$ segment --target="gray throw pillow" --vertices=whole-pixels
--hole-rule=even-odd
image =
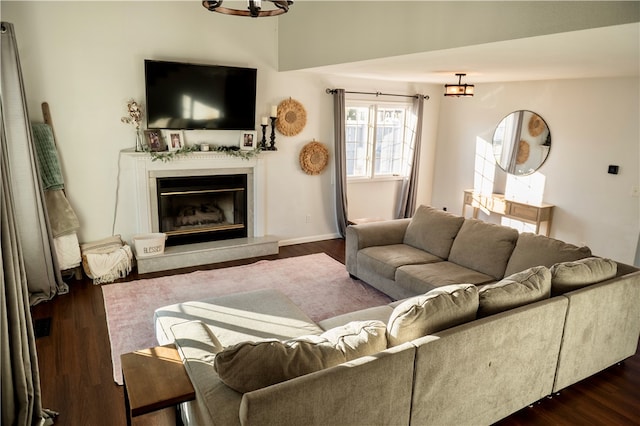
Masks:
[[[610,259],[595,257],[591,257],[571,262],[564,262],[551,266],[551,282],[553,295],[557,295],[593,284],[615,277],[617,273],[617,263]]]
[[[394,308],[387,325],[387,337],[389,346],[395,346],[475,319],[478,307],[478,290],[473,284],[455,284],[434,289],[423,295],[413,297],[406,300]]]
[[[531,233],[522,233],[518,238],[515,248],[507,265],[505,273],[506,276],[519,272],[534,266],[545,266],[550,268],[555,264],[561,262],[574,261],[591,256],[591,251],[587,246],[580,247],[555,239],[544,236]]]
[[[428,252],[443,259],[447,259],[454,240],[458,232],[464,221],[463,217],[457,216],[427,206],[422,205],[416,211],[409,224],[405,234],[403,243]]]
[[[483,287],[479,290],[479,302],[478,317],[483,317],[549,298],[551,289],[551,272],[546,266],[537,266],[512,275],[496,283],[487,285]]]
[[[245,393],[340,364],[360,357],[377,353],[387,348],[386,327],[382,321],[373,320],[369,321],[355,321],[327,331],[320,335],[310,335],[284,341],[273,339],[255,342],[244,342],[226,348],[215,356],[214,368],[221,380],[229,387],[239,392]]]
[[[450,252],[448,260],[457,264],[499,279],[503,278],[507,263],[514,249],[519,234],[515,229],[474,219],[466,219],[455,239]]]

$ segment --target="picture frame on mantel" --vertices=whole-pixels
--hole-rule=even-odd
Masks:
[[[179,150],[185,146],[184,132],[180,130],[165,130],[163,131],[167,146],[169,151],[175,151]]]
[[[164,143],[163,145],[161,132],[158,130],[144,130],[144,142],[147,148],[151,151],[157,152],[165,150]]]
[[[242,131],[240,138],[240,150],[254,150],[257,145],[257,133],[254,131]]]

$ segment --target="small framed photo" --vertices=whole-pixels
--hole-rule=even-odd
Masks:
[[[257,145],[257,133],[254,131],[242,131],[240,141],[240,150],[254,150]]]
[[[163,131],[165,138],[166,143],[169,151],[177,151],[185,146],[184,135],[183,131],[179,130],[166,130]]]
[[[162,142],[162,136],[160,130],[144,130],[145,139],[145,143],[149,150],[156,152],[166,150]]]

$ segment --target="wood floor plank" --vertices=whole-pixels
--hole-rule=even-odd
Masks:
[[[117,426],[126,424],[122,387],[113,382],[109,341],[101,287],[95,286],[86,278],[81,281],[70,281],[70,293],[33,307],[32,314],[34,319],[51,317],[52,321],[50,336],[36,339],[44,407],[61,412],[55,424],[69,426]],[[498,423],[503,426],[568,425],[621,425],[640,424],[640,353],[636,352],[634,356],[622,363],[569,387],[551,399],[545,399],[529,408],[525,408]],[[257,260],[283,258],[323,252],[344,264],[344,240],[336,239],[282,247],[279,254],[259,258],[227,262],[199,267],[140,275],[132,273],[124,281],[189,272],[200,269],[214,269],[252,263]]]

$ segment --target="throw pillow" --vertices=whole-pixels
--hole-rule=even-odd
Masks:
[[[505,272],[505,277],[534,266],[545,266],[551,268],[555,263],[573,261],[591,256],[591,251],[587,246],[580,247],[555,239],[544,236],[531,233],[522,233],[518,238],[515,248],[508,262]]]
[[[404,243],[411,246],[428,252],[443,259],[447,259],[454,240],[464,221],[463,217],[458,216],[426,206],[422,205],[416,211],[409,224],[405,233]]]
[[[540,265],[512,275],[496,283],[487,285],[479,290],[479,302],[478,317],[483,317],[494,314],[548,298],[550,297],[551,283],[551,271],[546,267]]]
[[[518,231],[508,227],[473,219],[466,219],[455,239],[448,260],[457,264],[499,279],[504,277],[506,265],[514,249],[518,236]]]
[[[617,273],[617,263],[610,259],[594,257],[591,257],[571,262],[565,262],[556,264],[551,267],[551,282],[553,295],[561,294],[615,277]]]
[[[478,290],[473,284],[457,284],[436,288],[423,295],[413,297],[406,300],[394,308],[387,325],[387,338],[390,346],[396,346],[414,339],[452,327],[475,319],[478,307]]]
[[[360,357],[377,353],[387,348],[385,325],[382,321],[374,320],[370,321],[355,321],[327,331],[320,335],[304,336],[285,341],[273,339],[255,342],[244,342],[226,348],[215,356],[214,368],[221,380],[229,387],[239,392],[245,393],[340,364]]]

